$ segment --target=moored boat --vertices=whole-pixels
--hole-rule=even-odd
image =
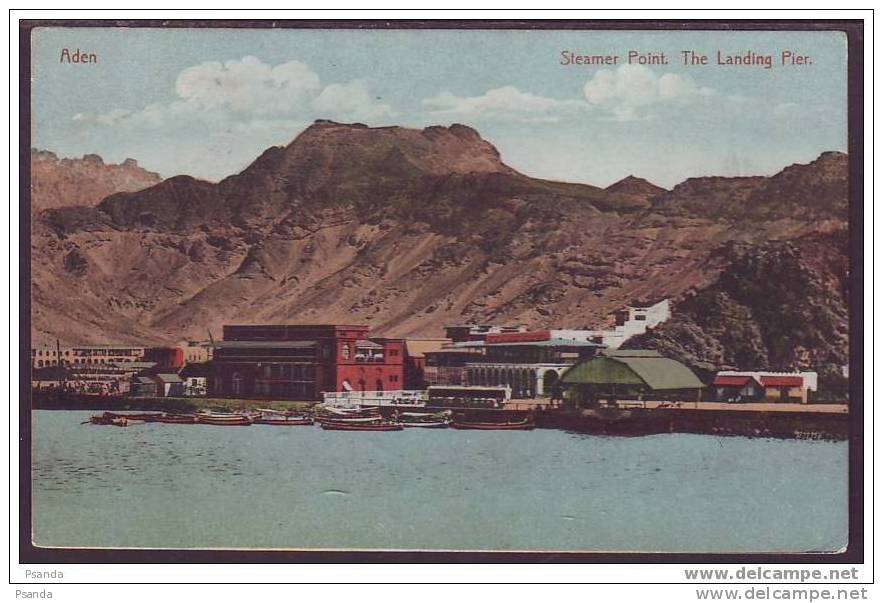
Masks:
[[[252,419],[253,424],[273,425],[284,426],[312,425],[314,420],[310,417],[305,415],[297,415],[289,412],[260,409],[260,413]]]
[[[197,419],[195,415],[181,414],[164,414],[157,419],[160,423],[179,424],[193,424],[197,422]]]
[[[430,413],[398,412],[393,415],[395,420],[402,423],[404,427],[411,428],[446,428],[450,421],[450,412]]]
[[[360,422],[350,421],[326,421],[320,422],[321,429],[330,430],[353,431],[398,431],[403,429],[403,424],[382,420],[373,422],[367,421]]]
[[[230,413],[199,413],[196,417],[196,422],[201,424],[221,426],[247,426],[253,424],[253,419],[247,415]]]
[[[321,418],[340,419],[373,418],[380,418],[381,415],[379,407],[353,408],[340,408],[334,407],[322,406],[316,409],[315,415],[317,419]]]
[[[140,423],[140,421],[132,422],[127,418],[123,416],[119,416],[108,412],[106,412],[101,415],[95,415],[89,418],[90,420],[83,423],[88,423],[96,425],[108,425],[125,427],[133,424]]]
[[[495,430],[530,430],[535,428],[535,421],[531,415],[517,420],[493,421],[474,421],[461,417],[455,415],[450,426],[456,429]]]

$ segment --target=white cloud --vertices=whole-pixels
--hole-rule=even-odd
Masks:
[[[379,98],[372,94],[367,83],[362,80],[354,80],[346,84],[329,84],[312,102],[313,108],[323,115],[333,116],[338,115],[346,115],[355,120],[372,120],[392,116],[393,112],[390,105],[382,103]]]
[[[377,98],[363,79],[323,86],[318,75],[302,62],[294,60],[276,65],[267,64],[252,56],[222,62],[206,62],[186,68],[178,75],[172,100],[135,109],[117,108],[97,114],[78,113],[71,118],[79,138],[85,140],[116,140],[131,147],[128,155],[137,156],[143,165],[153,167],[167,176],[182,173],[213,179],[225,176],[244,167],[267,147],[288,143],[310,122],[318,118],[346,121],[374,122],[394,115],[392,107]],[[170,140],[175,140],[173,153],[168,146]]]
[[[302,62],[294,60],[273,66],[251,56],[224,62],[207,62],[187,68],[180,73],[175,84],[176,99],[170,102],[149,105],[137,110],[119,108],[96,115],[76,114],[73,121],[109,126],[127,122],[145,122],[157,127],[194,120],[208,124],[246,124],[254,120],[304,120],[323,118],[344,121],[368,121],[393,115],[392,108],[373,95],[366,81],[356,80],[346,83],[333,83],[323,88],[318,75]]]
[[[601,69],[584,85],[584,94],[587,102],[594,107],[609,111],[618,120],[632,120],[647,117],[642,108],[662,103],[678,103],[683,104],[716,95],[714,89],[698,86],[689,76],[672,73],[658,74],[645,66],[635,65],[624,65],[615,70]]]
[[[458,96],[448,91],[441,92],[437,96],[423,100],[422,104],[429,110],[430,114],[440,116],[455,116],[467,119],[485,117],[507,121],[536,122],[558,122],[563,116],[587,109],[586,103],[578,100],[559,100],[523,92],[513,86],[505,86],[489,90],[481,96],[467,97]]]
[[[294,60],[274,66],[269,65],[252,56],[247,56],[239,60],[229,60],[225,62],[206,62],[186,69],[179,74],[175,89],[180,98],[201,108],[226,108],[236,112],[263,114],[288,113],[302,106],[304,101],[321,90],[319,76],[302,63]]]

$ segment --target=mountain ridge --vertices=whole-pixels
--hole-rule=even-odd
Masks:
[[[729,245],[754,246],[846,231],[846,156],[826,153],[814,162],[790,166],[772,177],[690,179],[668,191],[636,177],[606,188],[530,178],[505,165],[493,145],[468,126],[432,127],[416,130],[318,122],[297,136],[289,145],[268,149],[243,171],[216,183],[176,176],[144,190],[112,194],[95,207],[44,211],[34,225],[34,326],[36,335],[87,343],[92,339],[171,342],[187,337],[201,338],[228,322],[365,322],[379,333],[396,336],[440,334],[443,324],[455,322],[518,322],[529,326],[596,327],[633,299],[668,297],[676,303],[714,285],[740,259],[721,251]],[[478,163],[480,171],[469,171],[465,156]],[[54,295],[55,291],[70,292],[63,300]],[[793,211],[803,203],[812,211]]]

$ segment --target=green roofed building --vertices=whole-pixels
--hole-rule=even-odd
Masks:
[[[649,350],[607,350],[602,355],[574,365],[561,376],[561,383],[569,391],[571,400],[581,405],[594,404],[601,400],[624,399],[665,399],[698,400],[704,385],[688,367],[677,361],[662,356],[657,352]]]

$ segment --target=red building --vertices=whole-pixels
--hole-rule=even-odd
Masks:
[[[143,360],[147,362],[156,362],[156,368],[180,370],[184,365],[184,352],[182,348],[178,347],[155,347],[151,348],[145,348],[144,353]]]
[[[230,325],[223,328],[223,341],[215,343],[213,362],[214,374],[210,386],[210,393],[217,396],[318,400],[324,392],[353,390],[358,391],[383,391],[404,389],[404,340],[368,337],[369,327],[361,325]]]

